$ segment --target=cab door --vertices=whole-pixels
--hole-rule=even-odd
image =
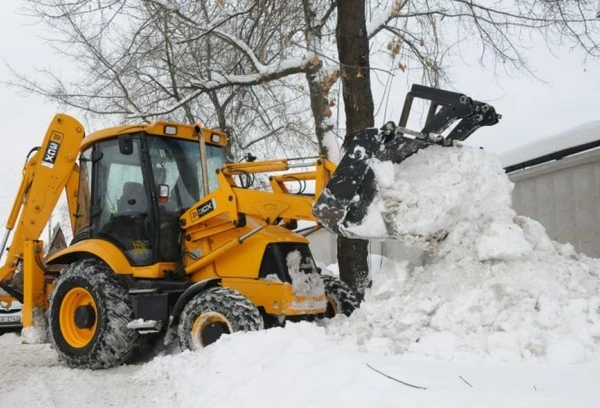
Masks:
[[[142,166],[142,161],[141,141],[139,137],[132,136],[127,150],[123,153],[117,139],[99,142],[95,147],[93,194],[92,221],[92,233],[95,238],[106,239],[122,249],[132,265],[138,266],[149,265],[153,263],[154,236],[153,231],[153,211],[152,198]]]

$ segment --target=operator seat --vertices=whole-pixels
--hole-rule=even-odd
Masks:
[[[123,186],[123,192],[121,198],[117,200],[117,212],[120,214],[133,214],[148,213],[148,202],[146,192],[143,184],[136,182],[126,182]]]
[[[115,220],[111,226],[110,236],[117,241],[124,250],[126,255],[131,259],[133,265],[145,265],[152,261],[152,254],[151,235],[147,228],[148,217],[150,210],[149,204],[145,188],[140,182],[125,182],[123,185],[123,194],[117,201],[117,212]]]

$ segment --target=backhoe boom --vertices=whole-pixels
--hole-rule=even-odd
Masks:
[[[33,149],[34,154],[27,159],[23,171],[22,179],[8,219],[0,253],[4,253],[10,234],[14,229],[14,235],[4,262],[0,268],[0,284],[6,291],[19,300],[23,301],[23,285],[16,282],[11,282],[16,272],[21,270],[25,253],[26,243],[35,241],[39,239],[54,209],[63,190],[77,169],[76,161],[80,144],[83,138],[83,126],[75,119],[66,115],[59,114],[54,117],[47,131],[42,144],[39,148]],[[36,254],[37,258],[44,254]]]

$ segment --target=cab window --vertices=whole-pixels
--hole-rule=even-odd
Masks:
[[[152,263],[152,258],[151,209],[152,208],[149,193],[144,182],[141,160],[139,139],[133,139],[133,150],[131,154],[121,154],[117,140],[112,140],[99,143],[100,156],[97,173],[95,203],[94,229],[97,237],[109,240],[124,250],[133,265],[146,265]]]

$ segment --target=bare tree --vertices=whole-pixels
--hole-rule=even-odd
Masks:
[[[369,32],[379,31],[379,49],[373,51],[385,52],[393,57],[399,70],[414,73],[411,77],[434,86],[448,85],[452,82],[448,77],[444,61],[455,57],[473,62],[473,58],[463,55],[463,45],[478,51],[477,62],[493,71],[499,68],[520,72],[535,77],[535,73],[530,68],[527,56],[531,46],[544,42],[551,51],[563,47],[576,48],[584,51],[584,59],[600,57],[600,21],[595,17],[596,0],[512,0],[508,1],[464,0],[395,0],[380,2],[376,7],[383,10],[393,8],[393,18],[384,24],[376,19],[367,22]]]
[[[41,19],[58,33],[55,43],[60,52],[76,61],[85,75],[72,84],[46,71],[54,86],[40,86],[41,81],[18,81],[21,85],[61,102],[97,114],[114,114],[130,120],[139,118],[147,120],[159,116],[190,120],[210,118],[226,129],[232,112],[227,109],[237,97],[248,98],[245,103],[235,105],[237,117],[247,109],[256,109],[268,92],[241,90],[250,86],[261,89],[267,82],[285,79],[287,92],[269,95],[281,106],[303,95],[312,95],[312,116],[316,117],[315,131],[321,144],[322,135],[332,130],[330,107],[335,101],[327,95],[339,76],[339,60],[334,47],[326,46],[335,28],[337,4],[334,0],[292,2],[277,0],[209,0],[200,2],[188,0],[27,0],[30,12]],[[479,47],[480,60],[527,71],[526,47],[530,34],[537,33],[552,47],[562,45],[582,48],[588,56],[597,57],[600,52],[596,0],[516,0],[497,2],[486,0],[370,0],[366,16],[366,28],[371,44],[371,53],[386,53],[397,63],[395,69],[370,67],[379,71],[409,71],[412,79],[435,85],[446,83],[444,57],[460,52],[460,43],[468,42]],[[310,92],[302,91],[296,74],[305,74]],[[273,132],[283,124],[279,123],[274,127],[263,129],[263,133]]]
[[[106,3],[89,0],[54,0],[49,2],[29,1],[30,11],[55,30],[57,36],[52,43],[61,53],[72,58],[84,74],[71,83],[47,70],[43,71],[44,77],[32,80],[16,73],[18,85],[65,105],[96,115],[111,115],[121,121],[167,119],[189,122],[202,121],[226,131],[231,135],[230,158],[241,157],[242,150],[250,148],[267,150],[270,139],[269,152],[280,154],[314,151],[317,145],[306,124],[311,112],[300,100],[304,93],[290,74],[303,73],[311,63],[310,55],[288,46],[291,40],[303,34],[290,21],[295,9],[285,2],[272,0],[239,1],[235,7],[220,1],[204,1],[114,0]]]
[[[445,65],[452,57],[460,56],[463,43],[479,48],[478,60],[492,69],[499,67],[519,70],[532,75],[527,59],[527,50],[533,35],[546,42],[550,49],[566,46],[583,50],[587,58],[599,57],[600,34],[596,0],[370,0],[366,8],[364,0],[340,0],[291,2],[282,0],[104,0],[27,0],[29,10],[57,33],[54,44],[62,54],[72,58],[84,74],[71,83],[47,70],[44,79],[33,80],[17,75],[17,85],[94,115],[115,115],[122,120],[151,120],[157,117],[188,121],[202,120],[220,127],[231,134],[230,158],[238,157],[249,148],[262,149],[276,155],[286,154],[291,149],[298,151],[317,150],[335,160],[338,156],[335,130],[332,119],[332,105],[341,103],[329,94],[342,76],[345,110],[354,109],[349,103],[366,103],[355,92],[343,76],[357,68],[366,85],[369,74],[406,75],[407,81],[423,82],[436,86],[450,84]],[[361,31],[361,45],[367,39],[372,63],[338,57],[339,43],[335,45],[335,28],[347,23],[350,18]],[[340,260],[345,279],[360,291],[367,264],[365,251],[361,248],[352,262]],[[366,118],[372,102],[367,102],[355,123],[349,120],[345,130],[347,136],[358,126],[374,125]],[[364,24],[356,22],[352,14],[339,14],[354,8],[364,11]],[[343,239],[339,243],[340,253],[350,253],[356,249]]]
[[[328,70],[325,66],[325,57],[327,53],[323,44],[325,35],[324,31],[328,28],[332,14],[336,11],[336,2],[332,1],[316,4],[310,0],[302,0],[304,17],[306,49],[314,55],[313,64],[306,70],[305,75],[309,90],[310,103],[315,127],[315,131],[321,154],[335,161],[339,160],[339,148],[336,142],[337,136],[334,132],[334,126],[331,107],[335,104],[334,100],[329,98],[329,93],[332,86],[337,82],[339,71],[337,63]]]

